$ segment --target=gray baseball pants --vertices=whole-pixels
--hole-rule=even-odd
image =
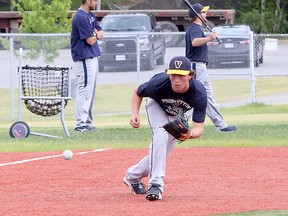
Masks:
[[[129,168],[126,173],[126,179],[131,183],[137,183],[141,181],[143,177],[149,177],[148,184],[148,190],[151,186],[151,184],[156,184],[160,185],[159,189],[163,192],[164,187],[164,183],[163,179],[165,175],[166,169],[166,162],[168,157],[171,153],[174,147],[177,140],[166,132],[162,127],[167,122],[175,120],[176,116],[171,116],[167,115],[165,111],[161,108],[157,102],[150,98],[147,98],[146,103],[146,108],[147,116],[152,132],[152,140],[148,149],[148,153],[140,162],[133,166]],[[192,110],[185,113],[186,116],[191,118]]]
[[[207,67],[205,63],[199,62],[190,62],[192,63],[192,67],[196,72],[196,79],[200,81],[204,86],[206,90],[207,94],[207,104],[206,113],[213,123],[215,127],[216,130],[219,131],[224,128],[228,126],[228,125],[224,120],[218,108],[217,107],[213,90],[210,80],[210,78],[207,72]]]
[[[96,90],[96,84],[98,72],[98,57],[93,57],[95,58],[90,58],[80,61],[75,62],[76,74],[77,81],[76,100],[76,123],[75,127],[88,126],[92,127],[93,123],[92,111]]]

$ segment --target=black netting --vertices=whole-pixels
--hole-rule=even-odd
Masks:
[[[69,77],[68,75],[69,71],[69,67],[55,67],[47,66],[43,67],[39,66],[27,66],[22,66],[22,92],[23,96],[28,97],[69,97]],[[61,99],[50,99],[44,98],[42,99],[26,99],[25,102],[26,108],[33,113],[43,116],[50,116],[57,115],[61,110]],[[67,104],[67,100],[65,100],[65,107]]]

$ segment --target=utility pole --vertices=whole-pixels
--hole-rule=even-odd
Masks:
[[[10,0],[10,11],[11,11],[15,10],[13,8],[13,0]]]
[[[101,0],[98,0],[97,3],[97,11],[101,10]]]

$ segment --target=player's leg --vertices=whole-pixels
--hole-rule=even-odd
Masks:
[[[207,75],[207,76],[204,87],[205,87],[207,94],[207,104],[206,113],[214,124],[216,130],[219,131],[222,129],[227,127],[228,125],[224,120],[217,106],[215,99],[214,94],[210,80],[209,75]]]
[[[133,166],[128,169],[126,174],[126,178],[130,181],[135,183],[141,181],[143,177],[147,177],[149,173],[149,171],[151,164],[151,156],[153,153],[153,142],[152,140],[149,147],[147,156],[144,157],[140,162]],[[167,121],[167,116],[160,106],[159,107],[158,103],[153,100],[149,98],[147,98],[146,109],[148,120],[153,134],[157,129],[158,131],[159,127],[159,125],[164,125]],[[157,123],[159,122],[158,118],[163,119],[161,118],[165,119],[160,122],[162,123]],[[159,129],[164,132],[163,127]],[[163,134],[166,135],[166,133]]]
[[[147,200],[154,200],[161,199],[164,188],[164,181],[163,179],[165,175],[166,171],[166,165],[167,159],[176,143],[176,139],[170,135],[164,130],[162,126],[168,122],[173,120],[177,117],[167,115],[163,109],[162,109],[157,102],[151,99],[147,99],[147,105],[146,107],[148,119],[153,135],[149,153],[150,163],[149,173],[148,190],[146,197]]]
[[[206,113],[213,123],[217,131],[221,129],[226,128],[228,125],[224,120],[217,106],[213,90],[211,83],[210,78],[207,72],[207,68],[205,64],[201,63],[192,63],[192,69],[193,67],[196,71],[196,79],[200,81],[202,83],[206,90],[207,94],[207,104]]]
[[[88,117],[87,118],[86,125],[90,128],[94,127],[93,126],[93,118],[92,113],[95,96],[96,92],[96,88],[98,73],[99,70],[98,65],[98,58],[96,57],[92,59],[89,59],[86,61],[87,63],[88,79],[87,90],[88,90],[87,94],[87,98],[89,105]]]
[[[86,61],[84,60],[82,61],[77,61],[75,64],[77,82],[76,97],[76,121],[75,130],[78,129],[84,128],[86,125],[86,121],[88,117],[88,113],[89,105],[87,102],[86,98],[87,90],[86,92],[87,86],[87,70]]]
[[[166,166],[166,158],[169,154],[172,149],[171,146],[175,145],[175,139],[169,143],[168,134],[163,130],[162,126],[169,121],[167,114],[164,112],[157,102],[149,98],[147,100],[146,108],[148,120],[153,134],[152,141],[149,147],[148,154],[137,164],[133,166],[128,169],[125,177],[128,181],[132,183],[136,183],[141,181],[143,177],[147,177],[149,174],[149,180],[148,185],[158,185],[162,193],[164,185],[163,178],[165,174]]]
[[[151,161],[150,157],[151,157],[152,143],[150,143],[150,144],[147,155],[143,158],[136,164],[132,166],[127,169],[126,174],[124,178],[124,183],[131,188],[134,193],[139,194],[145,194],[147,191],[143,189],[143,183],[141,182],[144,177],[148,177],[150,165],[150,161]],[[158,111],[156,110],[155,110],[156,112]]]
[[[146,156],[136,164],[127,169],[126,174],[124,178],[124,182],[127,186],[131,188],[132,191],[136,194],[145,194],[147,191],[144,184],[141,182],[143,178],[148,176],[149,168],[149,160],[148,156]]]

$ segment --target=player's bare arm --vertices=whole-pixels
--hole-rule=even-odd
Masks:
[[[93,36],[86,39],[86,42],[90,45],[92,46],[93,45],[97,42],[97,39],[95,33]]]
[[[218,35],[214,32],[211,32],[209,36],[201,38],[196,38],[192,41],[192,45],[195,47],[203,46],[204,45],[211,41],[213,41],[217,36]]]
[[[92,46],[93,45],[98,41],[96,40],[100,40],[103,39],[103,31],[101,30],[94,29],[96,30],[93,32],[93,36],[86,39],[86,42],[90,45]]]
[[[134,128],[139,128],[140,126],[140,121],[139,112],[142,101],[143,98],[139,96],[138,97],[137,90],[138,89],[135,89],[132,96],[132,116],[130,120],[130,125]]]
[[[193,126],[192,126],[190,139],[194,139],[199,137],[203,134],[204,130],[204,121],[203,123],[199,123],[193,122]]]

